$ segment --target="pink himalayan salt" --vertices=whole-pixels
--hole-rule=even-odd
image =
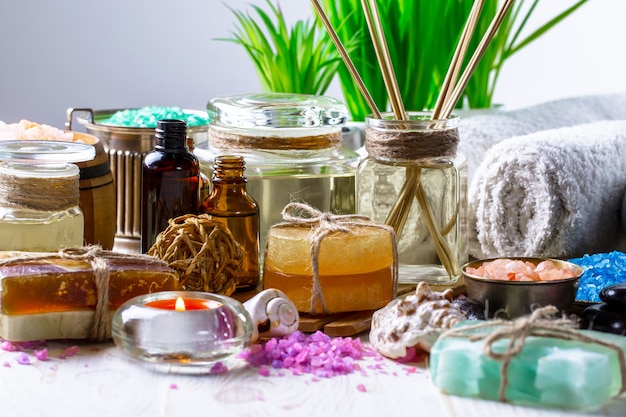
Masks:
[[[484,262],[477,267],[467,267],[465,272],[482,278],[509,281],[553,281],[571,278],[576,276],[577,271],[566,267],[560,267],[550,260],[546,260],[542,261],[536,265],[532,262],[516,259],[501,258],[491,261]]]
[[[335,337],[331,337],[320,331],[308,335],[296,330],[293,334],[279,338],[272,338],[262,343],[253,345],[247,350],[243,352],[240,356],[254,367],[261,367],[259,374],[269,376],[268,365],[276,369],[289,369],[293,375],[307,373],[326,378],[351,373],[361,368],[354,362],[367,356],[378,356],[375,350],[364,346],[359,339]]]

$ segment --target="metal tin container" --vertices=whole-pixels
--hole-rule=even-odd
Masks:
[[[115,126],[102,123],[117,112],[125,109],[94,110],[90,108],[68,108],[67,113],[66,129],[71,130],[74,117],[88,132],[101,140],[107,153],[116,188],[116,232],[114,249],[123,252],[140,252],[141,224],[141,169],[144,156],[154,149],[156,141],[154,128]],[[200,145],[206,142],[208,137],[208,125],[188,127],[188,134],[193,140],[195,145]],[[205,116],[205,111],[189,110],[184,111]]]
[[[550,305],[557,307],[561,311],[567,312],[573,306],[580,278],[583,273],[583,269],[575,264],[561,260],[546,258],[511,257],[506,259],[527,261],[536,265],[543,261],[548,260],[553,262],[559,267],[566,268],[577,271],[575,277],[551,281],[507,281],[495,279],[488,279],[465,272],[467,268],[476,268],[485,262],[493,261],[494,259],[477,260],[465,264],[462,269],[463,276],[468,297],[483,302],[486,310],[486,316],[493,317],[495,313],[499,317],[503,315],[509,318],[515,318],[532,312],[535,308]]]

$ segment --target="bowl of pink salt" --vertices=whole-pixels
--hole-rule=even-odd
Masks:
[[[462,272],[468,297],[484,303],[486,317],[513,318],[531,313],[536,308],[551,305],[566,313],[574,304],[580,278],[584,270],[579,266],[563,260],[545,258],[512,257],[480,260],[467,263],[462,267]]]

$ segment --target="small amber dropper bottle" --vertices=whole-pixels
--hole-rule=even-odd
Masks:
[[[247,193],[246,188],[247,179],[244,175],[245,163],[243,157],[232,155],[215,156],[213,168],[210,193],[201,206],[201,211],[211,215],[215,220],[219,221],[228,228],[237,242],[242,246],[244,254],[239,274],[238,290],[251,290],[256,288],[260,283],[259,264],[259,210],[257,202]]]

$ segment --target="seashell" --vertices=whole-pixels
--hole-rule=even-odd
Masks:
[[[421,281],[417,286],[415,294],[393,300],[384,307],[378,310],[373,314],[369,338],[372,345],[380,354],[390,358],[406,358],[410,348],[419,348],[424,351],[428,352],[442,331],[447,330],[462,320],[466,320],[466,316],[453,302],[453,293],[451,289],[447,289],[442,292],[432,291],[429,285]]]
[[[296,331],[299,325],[299,314],[293,302],[281,291],[277,289],[271,288],[262,291],[247,301],[243,303],[244,307],[248,312],[252,319],[253,329],[251,342],[266,338],[288,335]]]

